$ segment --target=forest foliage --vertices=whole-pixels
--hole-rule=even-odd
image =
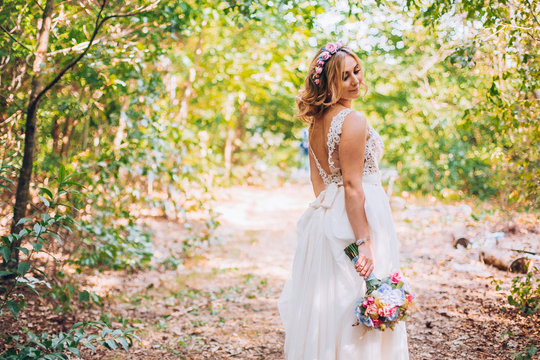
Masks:
[[[493,200],[503,207],[513,206],[523,209],[538,209],[539,162],[539,76],[538,49],[540,4],[527,0],[475,1],[308,1],[132,0],[120,2],[90,0],[77,2],[4,0],[0,5],[0,154],[1,228],[12,229],[1,236],[2,277],[17,279],[2,288],[0,311],[10,311],[15,318],[24,304],[24,287],[67,300],[73,297],[98,303],[98,297],[66,286],[58,277],[66,263],[79,269],[133,269],[148,265],[152,256],[151,235],[137,220],[142,217],[157,214],[186,223],[194,231],[184,240],[185,252],[211,238],[218,221],[208,202],[215,187],[236,184],[262,184],[287,178],[300,166],[299,149],[302,124],[295,116],[295,99],[315,50],[329,40],[341,39],[361,56],[369,92],[354,105],[382,135],[386,145],[383,167],[398,169],[398,189],[454,199],[474,197]],[[25,169],[23,162],[29,110],[33,95],[50,86],[35,108],[35,139],[27,202],[22,203],[25,215],[12,222],[18,183]],[[46,48],[39,50],[40,34],[46,26],[51,26]],[[40,254],[50,254],[56,258],[45,260]],[[49,25],[44,14],[50,9]]]

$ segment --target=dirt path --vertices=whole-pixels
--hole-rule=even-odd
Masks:
[[[134,276],[109,278],[111,305],[109,310],[118,322],[127,321],[140,329],[143,341],[128,354],[118,352],[104,356],[109,359],[282,359],[284,335],[277,308],[277,300],[291,267],[294,252],[296,222],[313,197],[308,185],[289,185],[278,189],[236,187],[223,190],[217,198],[215,210],[221,213],[220,240],[199,257],[176,270],[142,272]],[[474,252],[455,248],[442,236],[458,222],[471,224],[469,207],[464,205],[443,205],[434,203],[422,205],[408,205],[394,211],[397,232],[401,242],[402,269],[409,278],[416,293],[418,309],[408,320],[410,359],[505,359],[528,344],[539,343],[539,317],[527,318],[500,309],[505,302],[503,293],[497,292],[490,282],[493,278],[504,280],[508,290],[512,276],[479,263]],[[164,221],[149,221],[162,248],[178,246],[183,234],[181,226]],[[538,234],[520,234],[529,241],[538,243]],[[482,222],[469,230],[479,232],[488,229]]]

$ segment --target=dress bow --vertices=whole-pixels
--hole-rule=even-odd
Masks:
[[[309,204],[311,208],[317,209],[321,207],[326,209],[330,208],[333,204],[338,193],[338,188],[343,185],[340,183],[330,183],[319,195],[316,200]]]

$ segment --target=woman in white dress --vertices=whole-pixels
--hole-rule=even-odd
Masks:
[[[286,283],[278,304],[286,335],[285,346],[285,358],[291,360],[404,360],[409,358],[405,323],[401,322],[392,330],[368,330],[363,325],[351,326],[355,321],[354,308],[357,301],[362,298],[366,290],[365,279],[373,272],[376,277],[382,278],[399,269],[398,245],[388,199],[382,187],[378,165],[383,149],[383,141],[363,115],[351,109],[351,101],[360,97],[362,88],[366,88],[359,59],[349,48],[338,43],[329,43],[317,53],[311,64],[305,86],[298,97],[299,117],[309,124],[311,181],[316,198],[297,223],[297,245],[291,277]],[[344,248],[355,241],[359,246],[359,258],[354,266],[344,252]]]

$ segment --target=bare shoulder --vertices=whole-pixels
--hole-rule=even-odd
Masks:
[[[357,111],[353,111],[345,117],[342,129],[342,138],[349,139],[357,139],[360,137],[364,137],[367,133],[367,120],[365,116],[361,113]]]

